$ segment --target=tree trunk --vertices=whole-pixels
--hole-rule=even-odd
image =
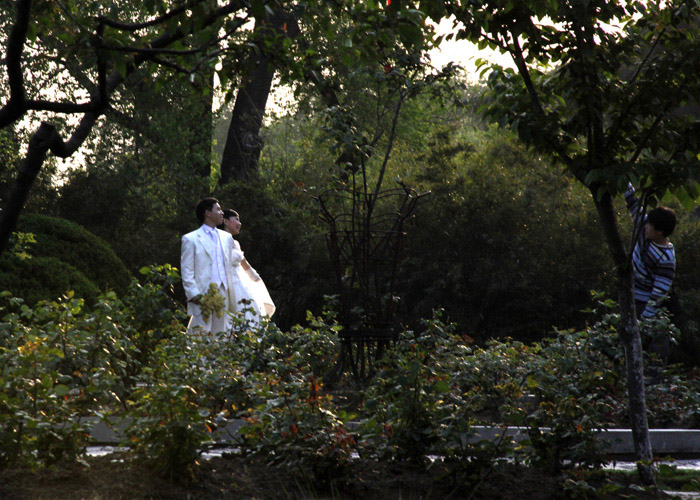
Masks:
[[[607,242],[612,254],[617,273],[617,286],[620,317],[620,335],[624,344],[626,359],[630,422],[636,455],[638,460],[638,472],[641,480],[646,484],[655,484],[655,471],[653,467],[653,454],[649,434],[645,400],[643,366],[643,354],[640,331],[636,316],[633,292],[633,272],[628,253],[625,249],[617,224],[611,196],[606,193],[599,200],[595,190],[592,190],[594,200]]]
[[[224,184],[233,178],[241,179],[246,177],[250,171],[257,169],[258,161],[263,144],[259,134],[267,101],[270,91],[274,74],[274,69],[269,67],[269,61],[265,56],[261,56],[256,67],[246,82],[238,90],[225,145],[222,158],[220,183]]]
[[[25,204],[32,186],[38,175],[50,148],[60,151],[64,144],[54,126],[47,123],[42,123],[29,142],[26,154],[23,160],[16,180],[6,197],[6,202],[0,217],[0,255],[6,250],[12,233],[15,229],[18,218]]]
[[[251,56],[254,60],[254,69],[242,82],[237,94],[222,157],[220,184],[224,184],[233,178],[243,179],[252,171],[257,170],[258,163],[263,144],[259,134],[263,122],[266,106],[276,69],[269,57],[265,53],[257,54],[252,52]],[[272,30],[276,33],[284,33],[285,36],[294,37],[298,34],[298,26],[292,15],[282,12],[278,12],[266,23],[257,19],[255,31]]]
[[[211,178],[211,159],[213,124],[214,69],[210,69],[203,84],[195,86],[195,95],[193,96],[196,100],[195,104],[198,121],[193,131],[194,136],[189,144],[189,153],[193,163],[193,169],[199,177]]]

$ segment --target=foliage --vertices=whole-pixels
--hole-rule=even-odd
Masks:
[[[444,307],[448,318],[470,328],[470,333],[478,339],[509,336],[524,341],[538,339],[556,324],[582,325],[581,304],[586,302],[589,289],[604,289],[610,285],[610,264],[601,235],[597,232],[594,212],[588,208],[585,191],[517,144],[511,136],[491,130],[464,135],[454,125],[446,124],[428,134],[421,167],[408,179],[422,191],[431,190],[431,196],[419,209],[415,220],[408,228],[399,288],[405,315],[426,316],[434,307]]]
[[[677,108],[696,102],[697,68],[695,62],[700,52],[694,29],[686,30],[686,23],[693,26],[698,6],[687,2],[653,2],[643,5],[638,1],[596,2],[591,3],[565,2],[561,4],[546,2],[525,6],[487,2],[479,6],[448,4],[447,10],[466,26],[459,31],[473,42],[511,53],[518,72],[494,66],[489,76],[490,98],[485,110],[494,122],[513,128],[524,142],[544,153],[552,154],[595,194],[624,192],[629,181],[641,186],[654,200],[659,200],[669,188],[688,201],[697,196],[697,164],[695,139],[685,138],[697,130],[698,117],[693,112],[676,112]],[[609,23],[617,24],[621,29],[608,29]],[[580,37],[575,34],[584,31],[588,34]]]
[[[468,433],[470,418],[451,405],[452,376],[464,369],[463,360],[471,351],[453,331],[453,327],[443,324],[438,318],[424,324],[424,330],[415,334],[409,331],[401,335],[382,361],[375,380],[367,390],[363,410],[367,417],[361,424],[370,442],[374,441],[379,460],[406,460],[423,465],[428,455],[439,447],[451,448],[456,445],[449,438],[460,442],[460,433],[450,436],[447,421],[460,423],[459,430]]]
[[[524,341],[538,340],[554,326],[582,327],[586,318],[580,311],[591,289],[613,292],[614,269],[586,189],[547,163],[545,158],[523,148],[509,132],[484,127],[469,107],[458,108],[419,97],[404,107],[410,127],[399,128],[386,176],[431,194],[418,208],[415,219],[406,226],[402,261],[397,284],[401,319],[410,328],[417,328],[421,317],[428,317],[433,308],[444,308],[446,318],[463,326],[480,342],[493,337],[510,337]],[[337,168],[328,159],[333,157],[328,146],[313,139],[320,125],[319,119],[299,114],[276,121],[266,129],[266,146],[262,157],[260,175],[216,191],[223,205],[237,209],[244,218],[244,229],[239,238],[250,261],[259,269],[279,307],[275,321],[284,329],[303,320],[307,307],[319,314],[323,296],[337,290],[324,239],[327,229],[320,224],[308,193],[339,185]],[[695,259],[695,215],[678,209],[679,223],[673,238],[678,254],[677,292],[682,303],[682,317],[675,318],[682,332],[682,348],[673,352],[693,364],[698,359],[688,347],[699,343],[694,338],[697,281]],[[620,213],[616,219],[621,226],[629,225],[629,217]]]
[[[480,340],[494,336],[511,336],[524,340],[538,339],[555,324],[581,324],[580,304],[587,300],[588,289],[606,289],[610,266],[601,236],[594,229],[595,213],[585,206],[586,192],[517,144],[511,135],[481,128],[472,110],[443,104],[422,95],[404,105],[405,122],[398,121],[396,138],[386,173],[386,186],[395,188],[394,179],[431,195],[418,207],[414,220],[407,224],[397,284],[401,320],[413,328],[435,308],[444,308],[448,319],[470,327],[470,333]],[[224,187],[216,192],[223,205],[237,209],[245,221],[239,238],[250,261],[259,269],[279,307],[275,319],[284,329],[303,319],[307,307],[319,314],[323,295],[337,292],[325,242],[326,227],[318,221],[318,208],[307,195],[343,185],[329,145],[317,135],[321,120],[300,114],[282,119],[268,127],[259,176]],[[504,310],[519,312],[505,315]]]
[[[78,225],[66,220],[32,213],[20,218],[20,229],[24,231],[15,233],[12,251],[0,256],[0,288],[24,299],[27,304],[31,305],[41,300],[54,300],[70,290],[77,296],[86,299],[90,306],[101,291],[112,289],[121,295],[125,294],[132,278],[124,265],[105,242]]]
[[[31,308],[6,295],[0,326],[0,384],[7,389],[0,395],[0,463],[38,465],[78,459],[87,443],[86,416],[94,416],[125,430],[126,457],[163,476],[182,481],[191,480],[202,449],[225,432],[224,420],[243,416],[245,424],[235,436],[242,450],[297,472],[322,489],[349,479],[357,461],[395,463],[409,462],[421,468],[431,468],[430,456],[436,456],[455,487],[476,489],[503,457],[556,470],[571,469],[574,489],[584,488],[582,469],[595,468],[605,461],[596,429],[625,422],[623,379],[625,361],[617,335],[619,316],[610,312],[615,304],[596,295],[596,308],[587,311],[593,325],[583,330],[557,330],[552,337],[531,345],[505,339],[479,347],[453,324],[445,323],[439,311],[418,330],[401,332],[399,340],[382,360],[376,377],[363,386],[328,393],[322,381],[336,364],[339,326],[330,310],[284,332],[270,322],[254,330],[241,314],[232,317],[232,329],[221,337],[185,334],[182,309],[169,294],[178,279],[175,269],[165,267],[144,269],[145,284],[134,283],[122,302],[111,292],[98,298],[94,307],[86,309],[83,300],[70,296],[59,302],[42,302]],[[680,422],[695,426],[700,412],[700,378],[671,370],[663,386],[649,388],[649,408],[657,423]],[[479,425],[503,424],[493,437],[479,441],[476,437]],[[517,442],[506,431],[508,426],[520,426],[527,439]],[[648,324],[647,330],[668,331],[668,323]]]
[[[17,299],[10,299],[8,305],[2,308],[3,321],[0,325],[0,353],[2,370],[0,380],[3,391],[0,395],[0,416],[2,443],[0,447],[0,464],[4,466],[11,464],[50,464],[80,458],[87,444],[87,423],[83,417],[100,414],[105,405],[114,404],[117,382],[125,368],[122,354],[128,347],[128,339],[123,337],[111,312],[117,297],[112,292],[99,298],[91,310],[84,308],[84,301],[69,295],[61,302],[40,302],[32,309]],[[6,302],[10,294],[4,292],[3,297]]]
[[[206,394],[197,390],[199,383],[211,369],[199,339],[191,339],[179,328],[173,328],[173,334],[157,343],[151,352],[149,362],[145,363],[138,379],[143,382],[137,385],[130,396],[128,416],[131,420],[125,432],[126,441],[135,460],[146,465],[157,474],[171,479],[186,482],[190,477],[192,468],[199,456],[203,445],[210,439],[213,424],[211,410],[204,405]]]
[[[696,366],[700,355],[700,325],[697,319],[700,315],[700,274],[694,273],[700,264],[700,223],[695,212],[685,213],[681,210],[675,210],[680,219],[672,238],[677,258],[677,271],[674,280],[674,290],[678,299],[679,306],[674,312],[673,322],[680,328],[681,336],[678,340],[678,345],[672,351],[672,359],[679,361],[691,366]]]
[[[243,414],[247,424],[241,430],[244,450],[267,456],[276,463],[294,467],[300,473],[314,478],[322,485],[343,475],[357,443],[347,427],[348,420],[355,417],[333,404],[333,398],[323,390],[322,377],[331,371],[337,352],[337,324],[332,316],[317,318],[309,316],[309,327],[296,326],[289,333],[284,333],[270,325],[260,341],[256,354],[246,366],[245,391],[250,399]]]
[[[182,305],[174,300],[176,284],[180,284],[180,277],[177,269],[167,264],[159,266],[143,267],[139,273],[144,277],[143,282],[132,281],[129,292],[123,301],[133,315],[133,326],[136,331],[142,333],[144,337],[150,337],[154,340],[160,340],[167,338],[169,326],[176,323],[183,323],[185,316]],[[149,349],[140,349],[147,353]]]
[[[117,308],[124,313],[123,326],[127,332],[128,337],[133,344],[133,352],[129,353],[125,385],[133,385],[142,368],[149,364],[152,353],[160,343],[177,334],[185,323],[186,315],[181,304],[173,300],[175,284],[181,282],[177,270],[166,264],[161,266],[153,266],[149,268],[142,268],[140,273],[144,276],[143,283],[133,280],[127,294],[122,300],[123,307]]]
[[[0,135],[0,192],[6,193],[10,186],[10,181],[12,173],[16,167],[19,160],[19,153],[17,150],[17,143],[9,130],[1,130]]]
[[[172,299],[163,292],[162,285],[154,286],[133,284],[131,295],[122,303],[113,292],[93,296],[91,308],[85,307],[85,301],[70,294],[58,301],[41,301],[31,308],[4,291],[0,335],[0,352],[1,362],[0,384],[4,389],[0,397],[0,434],[2,438],[0,464],[48,464],[80,457],[87,443],[87,416],[102,418],[111,412],[124,409],[137,377],[148,363],[154,350],[153,337],[158,341],[173,335],[182,329],[183,312],[173,308]],[[153,282],[164,273],[153,269],[150,273]],[[159,279],[163,284],[169,278],[163,277]]]
[[[273,375],[259,373],[252,377],[254,396],[259,402],[246,418],[247,425],[241,430],[245,441],[245,449],[266,456],[275,463],[296,468],[299,473],[314,478],[319,485],[326,485],[342,476],[351,459],[352,452],[356,450],[356,439],[346,426],[352,415],[333,406],[329,395],[322,393],[322,385],[319,380],[307,374],[290,375],[286,380],[280,380]]]
[[[422,467],[431,467],[431,456],[446,468],[453,486],[473,490],[501,459],[514,456],[514,443],[505,432],[494,434],[493,439],[476,437],[476,430],[483,418],[480,406],[486,397],[486,388],[474,385],[473,376],[486,366],[480,366],[472,349],[473,339],[467,335],[455,333],[455,325],[443,323],[439,310],[432,319],[423,321],[421,331],[403,333],[394,349],[389,351],[376,378],[366,390],[366,396],[362,404],[361,437],[361,456],[366,459],[375,459],[381,461],[407,461]],[[507,399],[512,397],[500,391],[498,396]]]
[[[580,332],[561,332],[554,338],[544,343],[540,354],[543,358],[539,368],[528,374],[524,385],[533,392],[538,402],[538,408],[526,416],[524,423],[527,425],[535,463],[539,463],[550,469],[559,470],[567,463],[580,467],[598,467],[606,462],[601,440],[597,438],[596,433],[618,408],[619,401],[614,401],[614,395],[622,394],[621,374],[611,359],[606,359],[604,352],[613,351],[618,358],[620,354],[614,327],[609,324],[607,318],[587,330]]]
[[[157,91],[153,82],[148,82],[141,71],[126,80],[126,88],[120,91],[119,109],[128,116],[116,114],[105,121],[93,137],[83,165],[66,173],[57,208],[60,215],[84,226],[107,241],[132,272],[142,267],[166,262],[178,266],[180,236],[196,227],[194,207],[199,199],[209,195],[210,173],[209,140],[210,116],[204,112],[211,109],[212,94],[201,96],[201,89],[193,89],[189,83],[175,81]]]
[[[21,145],[24,137],[20,127],[7,127],[0,130],[0,202],[5,203],[15,180],[21,163]],[[26,208],[30,211],[45,213],[51,213],[54,209],[58,197],[54,179],[58,171],[58,162],[53,159],[46,162],[46,168],[39,173],[33,189],[27,200]],[[0,96],[4,95],[0,87]]]
[[[489,76],[489,94],[483,111],[492,121],[516,131],[523,142],[540,153],[552,157],[590,190],[617,274],[621,318],[620,335],[627,351],[630,422],[632,426],[640,476],[647,485],[655,483],[645,405],[640,336],[633,305],[631,253],[635,238],[626,245],[616,224],[613,197],[625,191],[630,182],[639,187],[644,199],[654,204],[670,190],[691,207],[700,196],[700,167],[697,138],[700,118],[686,107],[697,103],[700,50],[695,28],[700,6],[692,2],[593,1],[538,2],[530,4],[494,1],[475,3],[445,2],[446,12],[439,12],[440,17],[453,15],[460,35],[472,41],[510,54],[518,71],[495,67]],[[619,25],[619,29],[608,29],[611,24]]]
[[[61,297],[69,291],[73,291],[78,297],[84,297],[90,304],[99,293],[99,288],[80,271],[71,265],[53,257],[32,257],[23,259],[11,254],[4,254],[0,259],[0,289],[10,292],[14,296],[22,298],[30,305],[42,300],[52,300]]]
[[[216,428],[220,420],[259,410],[261,406],[275,407],[273,386],[283,386],[299,397],[296,391],[287,387],[306,379],[320,380],[321,374],[328,372],[333,362],[336,344],[333,340],[337,326],[331,320],[309,317],[310,328],[296,327],[284,334],[273,323],[264,323],[261,329],[253,329],[242,314],[232,317],[232,329],[221,337],[202,335],[185,335],[179,323],[170,323],[170,329],[162,331],[150,349],[148,358],[140,357],[142,369],[136,378],[136,388],[131,394],[127,416],[131,418],[125,442],[131,449],[134,459],[153,468],[158,474],[182,480],[188,479],[203,447],[211,440],[213,432],[226,432]],[[300,460],[305,466],[312,462],[317,467],[329,466],[324,459],[332,455],[331,450],[309,453],[305,448],[301,456],[289,457],[290,461]],[[268,450],[277,437],[271,430],[263,442],[256,442],[254,436],[260,431],[254,428],[243,433],[250,438],[245,443],[246,449],[264,448]],[[278,418],[292,418],[301,426],[304,419],[299,416],[279,415],[272,409],[268,412]],[[321,425],[328,413],[320,411],[309,428]],[[301,404],[306,400],[294,397],[282,410]],[[164,269],[153,276],[165,278]],[[329,440],[338,431],[335,424]]]
[[[131,281],[132,277],[122,262],[106,242],[75,223],[64,219],[36,214],[28,214],[20,218],[18,227],[20,231],[33,234],[37,243],[29,247],[29,254],[39,257],[51,257],[62,261],[72,266],[81,272],[101,290],[111,289],[121,296],[125,293]]]
[[[540,339],[554,326],[583,327],[586,318],[581,312],[591,289],[611,291],[614,284],[613,266],[586,189],[523,146],[510,133],[482,126],[470,107],[456,107],[419,97],[404,107],[410,127],[400,128],[390,160],[386,179],[398,179],[421,192],[432,192],[418,208],[414,219],[406,227],[402,261],[397,282],[400,316],[408,328],[417,328],[421,317],[428,317],[433,308],[444,308],[446,318],[463,326],[479,343],[493,337],[530,341]],[[218,198],[242,214],[245,226],[239,238],[250,261],[259,269],[279,307],[275,320],[283,329],[303,320],[307,308],[319,313],[323,296],[336,290],[324,237],[327,229],[320,224],[315,207],[306,194],[339,184],[337,168],[326,158],[333,157],[326,145],[314,141],[312,133],[320,127],[319,120],[299,114],[276,121],[267,128],[260,175],[217,191]],[[678,209],[679,223],[673,238],[678,258],[677,290],[683,304],[683,318],[676,318],[683,333],[681,341],[686,348],[693,341],[696,277],[694,242],[695,216]],[[694,364],[693,351],[673,349]],[[629,217],[622,213],[617,218],[620,225],[628,225]]]

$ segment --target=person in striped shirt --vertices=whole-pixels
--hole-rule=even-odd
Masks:
[[[651,318],[656,314],[661,303],[669,293],[673,282],[676,266],[675,250],[669,239],[675,228],[676,218],[674,211],[668,207],[659,206],[644,214],[640,201],[635,195],[635,191],[631,184],[625,195],[627,207],[633,219],[638,235],[634,245],[632,259],[634,278],[633,286],[637,319]],[[666,338],[650,343],[648,350],[660,358],[661,363],[665,365],[669,354],[669,340]]]

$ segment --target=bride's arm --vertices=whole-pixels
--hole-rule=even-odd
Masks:
[[[258,281],[262,278],[260,276],[254,268],[250,265],[245,257],[241,260],[241,264],[243,268],[249,275],[254,281]]]

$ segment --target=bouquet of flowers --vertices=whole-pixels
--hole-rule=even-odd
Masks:
[[[218,286],[214,283],[210,283],[209,287],[206,293],[200,297],[199,301],[203,319],[206,322],[212,314],[216,314],[216,317],[220,318],[223,316],[225,304],[225,298],[219,293]]]

